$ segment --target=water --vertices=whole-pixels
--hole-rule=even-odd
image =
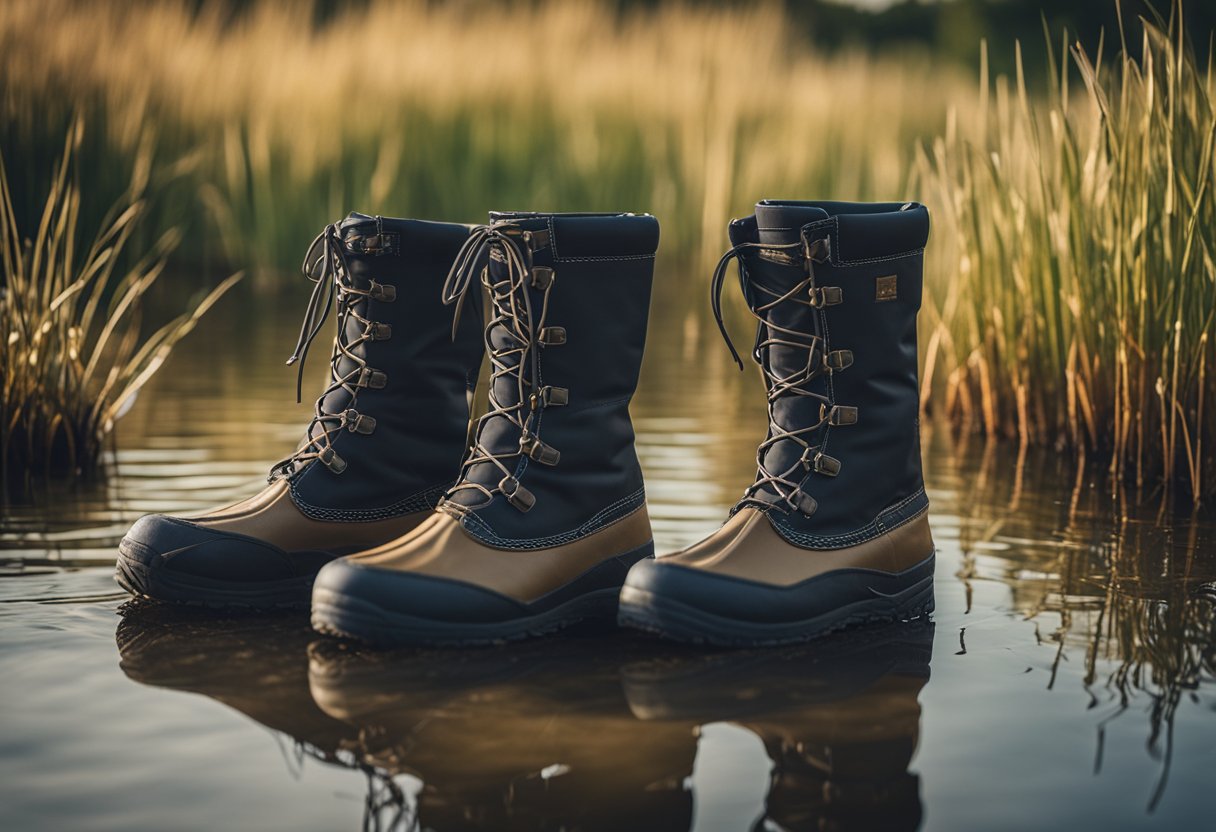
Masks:
[[[44,485],[29,504],[5,508],[0,595],[0,824],[6,829],[697,829],[1211,829],[1216,753],[1216,529],[1208,519],[1169,515],[1152,497],[1133,507],[1053,455],[957,442],[939,430],[924,437],[933,529],[938,544],[937,609],[933,624],[862,631],[801,648],[723,652],[671,647],[650,639],[587,629],[535,642],[469,651],[363,652],[313,635],[302,616],[226,616],[129,604],[110,579],[115,543],[130,522],[147,511],[193,511],[255,491],[268,466],[297,440],[311,405],[293,405],[294,371],[281,363],[293,339],[304,287],[235,294],[186,342],[120,425],[115,475],[104,483]],[[713,530],[752,475],[753,450],[765,422],[757,375],[736,373],[702,314],[671,292],[660,293],[635,414],[658,550],[668,552]]]

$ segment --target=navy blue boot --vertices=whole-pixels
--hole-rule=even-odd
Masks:
[[[131,593],[160,601],[259,607],[307,605],[316,571],[333,558],[386,542],[421,524],[457,476],[467,434],[470,397],[483,356],[480,329],[473,314],[453,332],[440,300],[441,287],[455,257],[470,236],[470,226],[354,215],[328,226],[310,245],[303,272],[316,283],[295,352],[288,363],[301,363],[334,306],[339,324],[331,359],[331,382],[318,400],[302,446],[272,469],[269,486],[245,501],[190,518],[150,515],[137,521],[120,543],[116,580]]]
[[[654,552],[628,405],[637,384],[646,332],[658,222],[648,215],[494,213],[490,224],[475,232],[454,266],[444,298],[460,313],[479,275],[492,304],[485,338],[491,361],[489,407],[480,419],[459,480],[423,527],[391,543],[332,563],[321,571],[313,592],[313,624],[319,631],[381,643],[472,644],[534,636],[588,617],[615,617],[619,589],[630,566]]]
[[[621,596],[620,623],[675,639],[727,645],[773,644],[805,640],[854,623],[916,618],[933,610],[934,547],[929,529],[919,447],[916,315],[921,304],[923,253],[930,227],[927,210],[918,204],[763,201],[752,216],[730,224],[731,248],[719,263],[713,279],[713,304],[723,333],[719,294],[731,259],[737,259],[744,298],[759,323],[753,355],[764,375],[769,407],[769,434],[758,450],[758,474],[721,529],[685,551],[638,564],[629,575]]]

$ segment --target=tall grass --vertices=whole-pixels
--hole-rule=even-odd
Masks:
[[[1197,497],[1216,495],[1216,312],[1213,68],[1198,66],[1178,24],[1136,21],[1116,35],[1143,47],[1103,67],[1079,44],[1050,58],[1048,87],[1028,89],[1024,73],[972,83],[961,71],[911,54],[818,54],[797,38],[779,4],[706,8],[679,4],[620,11],[604,0],[445,4],[380,0],[337,8],[322,21],[312,2],[262,0],[251,5],[173,0],[108,5],[68,0],[13,0],[0,6],[0,148],[35,162],[46,155],[47,140],[78,110],[101,126],[81,149],[99,193],[125,189],[109,172],[136,154],[149,123],[169,157],[194,159],[192,173],[174,181],[161,231],[208,216],[222,244],[192,225],[186,254],[275,267],[294,265],[300,241],[348,209],[471,222],[490,208],[651,211],[663,219],[665,253],[695,264],[717,254],[727,219],[747,212],[757,197],[914,198],[930,204],[936,225],[929,253],[923,398],[927,410],[966,430],[1058,447],[1108,462],[1117,479],[1149,488],[1165,483]],[[16,213],[29,212],[29,193],[42,193],[33,164],[20,168]]]
[[[21,229],[14,213],[4,157],[0,156],[0,262],[3,278],[0,301],[0,463],[5,484],[24,471],[44,469],[90,470],[101,460],[104,439],[137,392],[160,367],[176,343],[192,329],[201,315],[241,276],[236,273],[216,287],[191,310],[148,334],[142,332],[142,300],[163,273],[180,234],[168,229],[132,264],[123,268],[125,248],[147,214],[151,148],[145,143],[137,154],[128,191],[83,252],[80,223],[81,192],[73,167],[73,156],[85,133],[79,120],[71,127],[36,229]]]
[[[60,100],[104,110],[108,146],[129,149],[146,123],[158,124],[163,141],[181,152],[204,147],[207,159],[199,177],[201,198],[219,221],[232,256],[291,266],[301,237],[348,208],[470,221],[503,206],[582,210],[649,210],[663,218],[665,252],[709,256],[721,246],[725,224],[764,194],[882,196],[905,191],[914,141],[942,130],[948,101],[969,89],[961,72],[913,57],[822,56],[806,49],[777,3],[718,8],[672,5],[618,13],[610,3],[579,0],[521,3],[367,2],[340,9],[318,26],[312,2],[260,2],[234,16],[229,4],[174,2],[99,4],[53,0],[14,0],[0,7],[0,65],[6,114],[21,124],[40,124]]]
[[[1214,162],[1216,80],[1212,66],[1198,68],[1180,25],[1144,22],[1141,60],[1124,51],[1111,67],[1095,64],[1080,45],[1051,72],[1059,83],[1038,98],[1025,88],[1021,67],[1011,83],[999,78],[993,91],[985,72],[970,128],[952,126],[920,159],[925,199],[936,208],[935,260],[925,378],[925,400],[965,427],[1102,455],[1119,481],[1177,483],[1194,496],[1216,493],[1216,264],[1216,166]]]

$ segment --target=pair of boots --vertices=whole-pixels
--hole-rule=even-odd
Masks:
[[[763,201],[752,216],[730,224],[731,247],[713,274],[714,310],[725,337],[719,297],[731,259],[737,260],[743,295],[759,323],[753,354],[764,374],[769,406],[769,434],[758,450],[758,474],[721,529],[692,548],[656,560],[628,409],[642,360],[659,228],[650,215],[495,213],[479,227],[354,215],[323,230],[308,251],[303,270],[316,284],[292,361],[302,362],[333,307],[338,317],[330,377],[300,448],[272,469],[269,487],[246,501],[196,517],[147,516],[138,521],[119,544],[118,581],[132,593],[163,601],[266,607],[312,604],[312,625],[322,632],[380,643],[474,644],[540,635],[583,619],[619,616],[621,624],[679,639],[737,646],[804,640],[853,623],[918,617],[932,610],[933,551],[919,456],[916,315],[920,301],[928,212],[918,204]],[[490,358],[489,408],[471,425],[468,409],[485,350]]]

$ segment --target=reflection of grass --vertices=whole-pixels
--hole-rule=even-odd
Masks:
[[[177,341],[193,328],[198,318],[239,278],[237,274],[221,284],[193,309],[143,338],[140,332],[141,300],[165,269],[166,259],[178,241],[177,231],[167,230],[135,264],[122,268],[125,247],[145,215],[150,151],[146,143],[137,155],[132,182],[124,199],[116,206],[86,251],[78,252],[81,194],[72,171],[72,156],[83,136],[81,123],[72,124],[40,221],[32,237],[24,236],[14,215],[4,160],[0,156],[0,254],[4,285],[0,298],[0,335],[3,381],[0,385],[0,463],[8,476],[21,466],[86,470],[99,460],[105,435],[144,383],[155,373]]]
[[[1197,594],[1188,559],[1174,575],[1173,564],[1164,563],[1168,577],[1162,578],[1161,552],[1148,548],[1150,542],[1120,535],[1108,548],[1109,570],[1105,583],[1099,587],[1085,586],[1072,569],[1064,572],[1059,590],[1064,600],[1100,591],[1090,612],[1092,622],[1088,638],[1085,681],[1088,688],[1103,687],[1116,697],[1120,708],[1100,725],[1097,766],[1101,767],[1105,723],[1125,712],[1139,693],[1150,698],[1148,750],[1162,765],[1149,802],[1150,811],[1156,807],[1168,783],[1173,754],[1175,714],[1184,697],[1197,690],[1202,678],[1216,679],[1216,603]],[[1099,669],[1100,663],[1113,663],[1115,667],[1102,678]],[[1059,633],[1062,655],[1067,632]]]
[[[1180,31],[1146,25],[1144,58],[1095,67],[1080,48],[1052,64],[1050,90],[1028,90],[1021,78],[983,79],[979,96],[960,72],[908,55],[817,54],[797,39],[778,4],[714,8],[677,5],[619,11],[607,2],[472,3],[368,2],[323,13],[311,3],[264,0],[244,8],[216,2],[87,3],[70,0],[13,0],[0,6],[0,141],[36,160],[48,126],[80,108],[106,127],[85,150],[96,178],[134,151],[146,125],[156,125],[164,153],[198,161],[189,191],[178,185],[179,211],[196,214],[195,199],[218,224],[228,259],[286,266],[317,227],[348,209],[469,221],[494,208],[651,210],[664,222],[663,251],[701,260],[722,247],[724,222],[759,197],[919,198],[934,210],[935,234],[930,248],[924,383],[927,404],[963,427],[1107,456],[1124,481],[1150,484],[1162,477],[1198,494],[1216,494],[1216,337],[1216,167],[1213,163],[1215,72],[1199,69]]]
[[[1073,672],[1091,696],[1091,707],[1109,710],[1099,722],[1094,766],[1103,766],[1106,726],[1112,720],[1147,715],[1147,750],[1161,765],[1149,799],[1149,810],[1156,806],[1168,784],[1178,708],[1200,688],[1216,679],[1216,573],[1210,540],[1216,528],[1197,517],[1187,518],[1156,514],[1151,506],[1116,502],[1078,476],[1069,500],[1059,500],[1064,467],[1058,458],[1035,452],[1007,456],[989,444],[976,470],[959,471],[967,493],[953,508],[962,516],[959,541],[964,557],[959,574],[970,600],[973,580],[995,579],[1011,586],[1013,607],[1036,623],[1036,637],[1055,646],[1047,688],[1055,688],[1077,655],[1083,655],[1082,669]],[[986,552],[999,552],[1000,566],[980,564]],[[1047,634],[1038,625],[1058,621]]]

